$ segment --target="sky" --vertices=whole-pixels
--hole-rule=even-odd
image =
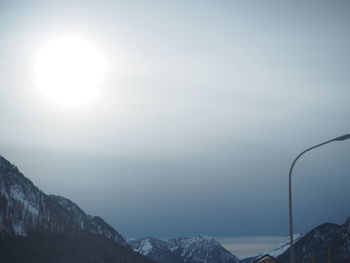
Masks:
[[[138,1],[8,1],[0,0],[0,154],[12,162],[44,192],[68,197],[90,214],[101,216],[123,235],[133,237],[153,236],[161,238],[202,234],[220,237],[288,236],[288,170],[295,156],[308,147],[350,132],[349,112],[350,54],[350,5],[348,1]],[[295,231],[304,233],[324,222],[343,223],[350,214],[348,205],[350,177],[350,141],[333,143],[308,153],[296,165],[293,177]],[[34,71],[35,60],[41,47],[51,40],[63,36],[77,36],[97,48],[106,58],[106,73],[97,95],[90,102],[75,108],[63,107],[48,100],[37,86]]]

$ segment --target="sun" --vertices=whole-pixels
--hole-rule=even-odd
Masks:
[[[77,37],[64,37],[50,41],[41,47],[37,55],[35,63],[35,72],[37,84],[45,97],[51,101],[63,105],[73,107],[85,104],[96,96],[103,81],[106,68],[106,62],[104,56],[93,46],[86,41]]]

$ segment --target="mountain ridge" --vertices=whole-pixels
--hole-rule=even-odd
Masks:
[[[155,261],[165,263],[178,262],[197,263],[201,262],[208,263],[238,263],[240,262],[237,257],[227,250],[217,241],[215,239],[205,235],[201,235],[193,237],[179,237],[166,240],[166,241],[154,238],[127,239],[132,248],[136,251],[146,256]]]

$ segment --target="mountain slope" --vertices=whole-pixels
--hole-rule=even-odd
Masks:
[[[239,261],[237,258],[224,248],[215,239],[202,235],[197,237],[183,238],[176,238],[165,241],[152,238],[147,238],[132,240],[128,241],[135,251],[137,251],[155,261],[162,263],[175,262],[200,263],[238,263]]]
[[[39,228],[50,231],[57,232],[61,232],[67,230],[77,229],[103,235],[114,240],[123,246],[127,247],[129,246],[122,236],[110,226],[101,218],[87,215],[80,207],[68,199],[60,196],[47,195],[42,192],[13,165],[0,155],[0,233],[14,234],[25,236],[31,231]]]
[[[290,240],[289,237],[283,241],[273,248],[260,253],[256,256],[246,258],[239,260],[243,263],[249,263],[253,262],[259,258],[263,256],[268,254],[269,255],[276,258],[285,252],[289,247]],[[302,236],[302,234],[298,233],[296,234],[294,234],[294,242],[297,242]]]
[[[285,252],[289,247],[290,242],[290,238],[289,237],[287,238],[276,246],[277,247],[268,250],[257,256],[260,257],[267,254],[276,258]],[[302,239],[302,234],[298,233],[296,234],[294,234],[293,237],[294,243],[297,242],[301,237]]]
[[[79,256],[75,262],[150,262],[150,260],[134,252],[121,235],[101,218],[88,215],[77,205],[68,199],[59,196],[47,195],[41,191],[12,164],[0,155],[0,262],[24,262],[22,255],[29,254],[29,258],[37,258],[32,262],[57,262],[48,260],[45,257],[46,253],[40,253],[44,249],[58,255],[63,260],[58,262],[70,262],[67,257],[76,253],[71,249],[73,248],[78,251],[88,251],[97,260],[91,261]],[[105,247],[109,249],[106,255],[101,254]],[[113,256],[113,261],[109,259],[107,255]],[[50,247],[50,244],[55,244],[56,247]],[[10,243],[14,247],[8,247]],[[73,240],[78,243],[73,244]]]
[[[312,262],[313,258],[319,263],[334,262],[341,263],[350,262],[350,217],[343,225],[339,225],[330,223],[325,223],[315,228],[294,244],[295,257],[295,261],[301,263]],[[289,262],[289,249],[278,258],[278,259],[285,263]]]

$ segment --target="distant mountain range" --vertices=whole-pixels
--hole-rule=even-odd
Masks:
[[[0,263],[48,263],[155,263],[249,263],[259,256],[241,260],[225,249],[214,239],[204,235],[196,237],[170,239],[165,241],[153,238],[129,239],[125,240],[114,228],[109,225],[100,217],[87,215],[79,206],[64,197],[46,194],[41,191],[12,164],[0,155]],[[342,225],[328,223],[322,224],[298,239],[295,245],[295,254],[296,262],[301,263],[313,262],[322,263],[330,262],[337,263],[350,262],[350,218]],[[276,257],[283,263],[289,262],[289,242],[287,241],[276,248],[265,252]]]
[[[223,247],[214,239],[205,235],[201,235],[196,237],[182,238],[175,238],[165,241],[153,238],[127,239],[132,248],[136,251],[146,256],[154,261],[164,263],[217,263],[239,263],[240,261],[232,254]]]

